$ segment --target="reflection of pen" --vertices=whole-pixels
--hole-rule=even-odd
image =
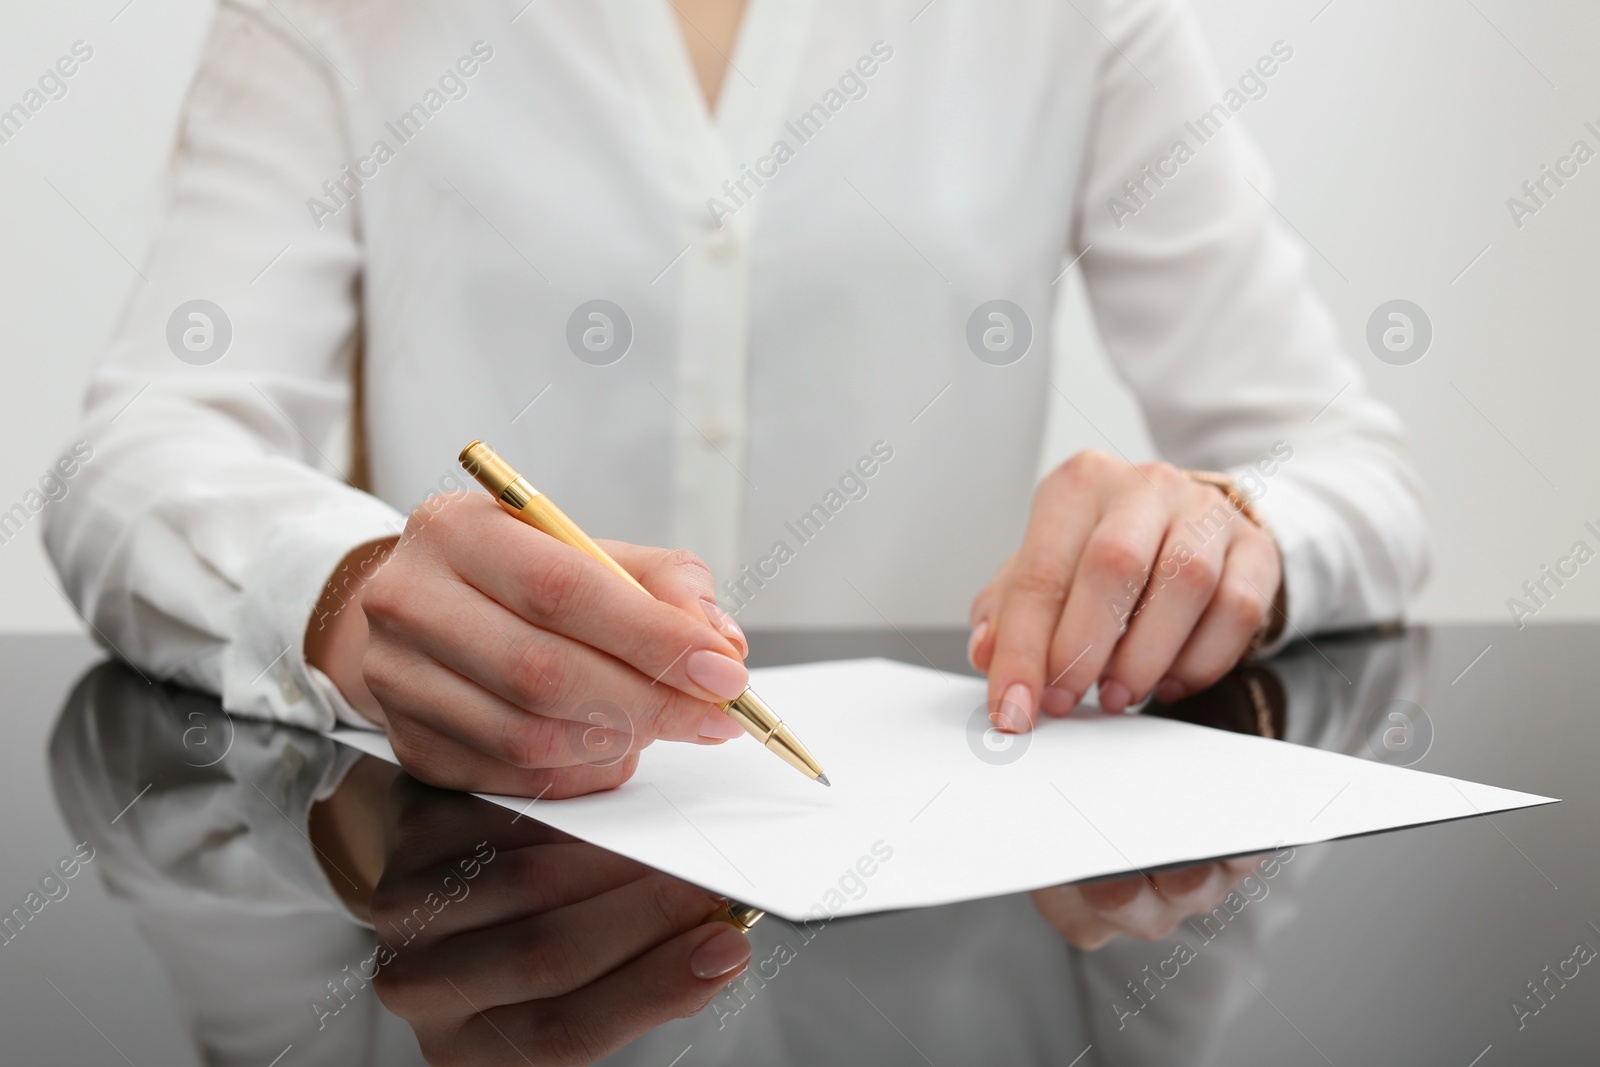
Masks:
[[[767,913],[753,906],[729,899],[708,917],[712,921],[723,921],[731,924],[747,935],[753,927]]]
[[[483,442],[474,440],[460,452],[460,464],[513,516],[572,547],[586,553],[645,594],[650,593],[566,515]],[[831,785],[819,764],[777,715],[748,686],[740,696],[720,707],[767,748],[809,777],[825,785]]]

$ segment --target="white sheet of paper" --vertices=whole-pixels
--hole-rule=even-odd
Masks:
[[[645,751],[637,775],[617,790],[559,801],[489,796],[485,798],[645,864],[790,919],[865,913],[970,900],[1090,878],[1550,803],[1550,799],[1286,743],[1142,715],[1078,715],[1066,720],[1045,719],[1030,736],[987,735],[984,682],[879,658],[756,669],[751,684],[811,749],[834,785],[815,784],[748,739],[711,747],[658,742]],[[333,737],[393,763],[394,756],[382,734],[340,729]]]

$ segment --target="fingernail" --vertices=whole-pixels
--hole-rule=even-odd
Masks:
[[[1187,687],[1181,682],[1173,678],[1165,678],[1155,687],[1154,694],[1156,699],[1162,703],[1171,703],[1181,699],[1187,695]]]
[[[989,629],[989,623],[987,619],[983,619],[972,629],[967,648],[967,655],[970,664],[976,667],[975,657],[977,648],[986,636]]]
[[[724,924],[724,928],[700,945],[691,955],[689,961],[690,970],[698,979],[707,980],[724,976],[747,963],[751,954],[749,942],[744,935],[731,925]]]
[[[699,728],[699,735],[703,738],[725,740],[741,737],[744,733],[743,728],[722,711],[714,710],[707,713]]]
[[[1123,710],[1131,703],[1133,694],[1125,685],[1117,681],[1111,681],[1100,686],[1099,693],[1099,702],[1102,709],[1109,712],[1119,712]]]
[[[731,700],[739,696],[748,685],[748,671],[741,662],[711,650],[697,650],[686,659],[686,671],[690,679],[709,692],[725,700]]]
[[[703,597],[700,602],[703,612],[714,627],[737,647],[741,655],[748,655],[749,649],[744,633],[732,616],[722,609],[712,599]]]
[[[1024,683],[1015,683],[1004,692],[998,707],[991,715],[991,720],[994,725],[1004,730],[1015,733],[1029,732],[1032,725],[1031,718],[1033,699],[1029,689]]]
[[[1042,711],[1053,716],[1060,717],[1067,716],[1078,703],[1078,695],[1069,689],[1053,686],[1049,686],[1042,690],[1040,697],[1040,706]]]

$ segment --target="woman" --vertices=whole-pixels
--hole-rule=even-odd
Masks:
[[[224,0],[184,113],[170,212],[121,329],[89,390],[84,436],[95,448],[75,493],[51,511],[47,543],[75,599],[104,641],[147,670],[221,693],[228,709],[325,729],[340,721],[385,727],[406,767],[435,784],[550,797],[612,787],[633,773],[638,754],[605,767],[583,759],[584,706],[599,698],[626,710],[637,738],[715,743],[739,732],[713,705],[745,685],[743,620],[785,626],[951,623],[970,602],[973,662],[987,673],[994,721],[1014,731],[1071,708],[1094,683],[1110,711],[1203,688],[1249,652],[1307,632],[1394,618],[1426,572],[1426,522],[1396,417],[1369,395],[1317,297],[1234,116],[1294,68],[1292,43],[1264,41],[1260,60],[1226,85],[1211,75],[1193,19],[1179,0],[850,3],[815,0],[414,0],[409,3]],[[1033,485],[1048,396],[1050,315],[1068,262],[1080,267],[1103,340],[1172,464],[1228,472],[1234,481],[1084,452]],[[506,518],[481,494],[430,495],[460,486],[453,457],[471,438],[486,437],[610,548],[662,602],[650,605],[590,560]]]

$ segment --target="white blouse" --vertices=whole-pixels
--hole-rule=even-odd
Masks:
[[[486,439],[596,536],[695,549],[713,566],[726,603],[749,626],[953,625],[1023,533],[1050,393],[1050,322],[1066,264],[1079,264],[1104,344],[1138,397],[1159,448],[1176,464],[1246,473],[1284,552],[1293,633],[1395,617],[1427,569],[1427,520],[1395,415],[1371,397],[1307,279],[1304,255],[1266,200],[1273,192],[1241,130],[1225,128],[1249,96],[1214,77],[1190,11],[1176,0],[750,0],[715,115],[708,114],[668,0],[224,0],[184,112],[169,213],[119,330],[89,389],[83,436],[95,451],[47,521],[48,548],[99,638],[148,671],[220,692],[228,709],[325,728],[336,711],[300,649],[323,582],[352,546],[394,533],[424,496],[465,484],[454,457],[471,438]],[[359,398],[370,460],[370,494],[347,485],[349,416]],[[1282,42],[1255,68],[1267,79],[1293,56]]]

